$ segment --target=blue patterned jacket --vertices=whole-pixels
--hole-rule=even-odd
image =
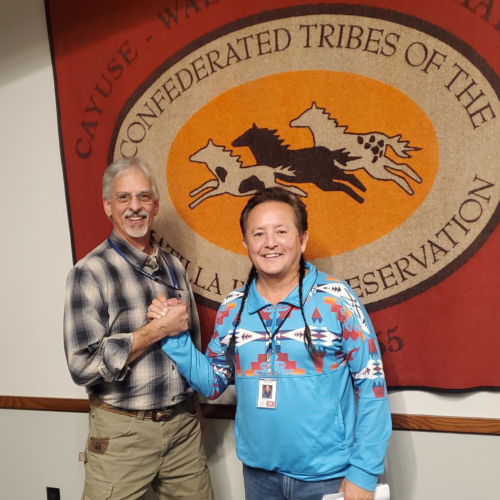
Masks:
[[[218,312],[213,334],[205,356],[198,351],[186,333],[163,341],[163,350],[175,361],[180,372],[194,388],[210,399],[215,399],[225,390],[234,376],[237,396],[236,431],[237,456],[247,466],[278,472],[300,480],[315,481],[344,476],[353,483],[368,490],[373,490],[383,467],[392,426],[380,351],[371,322],[363,306],[351,288],[344,282],[320,272],[311,264],[307,263],[308,272],[303,281],[304,311],[317,352],[314,358],[308,353],[303,340],[304,321],[300,310],[298,286],[283,301],[274,306],[261,297],[253,282],[236,333],[236,347],[233,363],[227,363],[225,355],[243,295],[243,288],[234,291],[226,297]],[[257,408],[260,377],[266,377],[269,359],[277,384],[276,409]],[[268,332],[273,332],[284,321],[272,342]]]

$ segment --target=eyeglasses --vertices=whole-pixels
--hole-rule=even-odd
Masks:
[[[138,201],[142,204],[149,204],[154,201],[153,194],[148,191],[142,191],[144,192],[139,192],[135,194],[123,192],[119,193],[118,192],[115,196],[116,201],[121,205],[125,205],[129,204],[134,196],[136,197]]]

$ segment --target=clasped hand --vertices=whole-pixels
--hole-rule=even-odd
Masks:
[[[169,336],[174,336],[184,331],[188,330],[189,324],[189,309],[187,305],[178,299],[174,298],[167,299],[164,295],[158,295],[152,302],[148,309],[147,318],[150,328],[155,329],[159,333],[161,338]]]

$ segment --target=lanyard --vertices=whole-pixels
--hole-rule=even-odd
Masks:
[[[259,310],[258,313],[259,317],[262,323],[267,334],[270,338],[270,344],[271,346],[271,342],[282,327],[285,322],[289,316],[293,308],[294,307],[290,305],[290,307],[286,315],[282,321],[273,333],[271,334],[268,329],[261,315],[261,313]]]
[[[280,330],[291,313],[293,306],[290,305],[290,307],[286,315],[282,321],[272,334],[269,331],[261,315],[260,310],[258,313],[259,317],[266,332],[270,339],[265,351],[266,357],[267,367],[267,373],[270,374],[271,372],[271,359],[273,352],[273,347],[272,343],[276,335]]]
[[[172,282],[173,286],[166,283],[159,278],[149,273],[136,264],[135,265],[129,261],[126,255],[112,242],[110,238],[108,238],[108,242],[111,247],[127,262],[137,271],[143,275],[156,282],[162,284],[168,288],[173,290],[180,291],[184,291],[178,287],[177,283],[173,275],[168,266],[165,266],[167,271],[168,271]]]

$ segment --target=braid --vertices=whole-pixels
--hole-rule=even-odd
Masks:
[[[236,330],[240,323],[243,310],[249,293],[250,287],[252,283],[257,276],[257,271],[253,265],[248,276],[243,295],[241,303],[240,308],[236,316],[233,330],[230,341],[227,348],[226,355],[226,359],[228,362],[233,360],[235,348],[236,340]]]
[[[305,263],[304,258],[302,255],[300,260],[299,275],[299,300],[301,313],[304,321],[305,326],[304,331],[304,342],[308,351],[312,356],[317,351],[312,341],[311,332],[306,320],[303,305],[303,281],[305,274]]]

